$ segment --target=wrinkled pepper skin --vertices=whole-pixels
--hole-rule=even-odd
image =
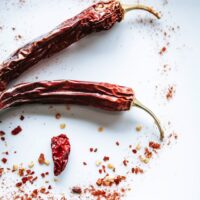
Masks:
[[[45,104],[49,103],[58,104],[69,104],[86,105],[95,107],[111,111],[123,111],[130,110],[135,97],[132,88],[107,83],[89,82],[85,81],[63,80],[59,80],[57,81],[48,81],[29,83],[23,83],[16,86],[10,89],[6,90],[0,94],[0,110],[20,105],[34,103],[40,103]]]
[[[51,139],[52,159],[53,157],[54,167],[54,175],[57,176],[61,174],[65,169],[68,162],[69,157],[71,149],[71,146],[68,138],[65,134],[61,134],[58,136],[56,136]]]
[[[82,38],[92,33],[110,29],[116,22],[120,22],[123,18],[124,14],[124,10],[122,9],[121,5],[118,1],[112,0],[108,2],[100,2],[93,5],[74,17],[65,21],[48,33],[31,42],[20,48],[14,53],[5,61],[0,65],[0,92],[7,88],[7,85],[13,80],[19,76],[25,71],[43,59],[49,57],[58,52],[68,47]]]

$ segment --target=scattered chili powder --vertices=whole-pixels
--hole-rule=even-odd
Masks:
[[[19,126],[18,126],[10,132],[12,133],[10,134],[14,135],[18,135],[22,130],[23,129]]]
[[[72,192],[76,194],[81,194],[82,193],[82,189],[80,188],[81,187],[75,186],[72,188]]]

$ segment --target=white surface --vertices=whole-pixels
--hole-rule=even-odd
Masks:
[[[100,81],[105,81],[133,87],[138,98],[158,115],[167,129],[167,133],[174,131],[180,135],[177,144],[164,149],[157,158],[153,160],[145,174],[136,178],[131,184],[133,189],[125,199],[129,200],[134,199],[162,200],[177,199],[184,200],[188,199],[199,200],[200,196],[200,168],[198,123],[200,116],[200,88],[199,79],[200,69],[199,52],[200,40],[199,1],[183,1],[177,0],[163,6],[163,2],[143,1],[162,11],[163,15],[161,21],[156,21],[154,26],[139,23],[138,19],[149,19],[151,15],[137,11],[127,14],[123,22],[115,26],[112,30],[92,35],[82,40],[76,44],[47,60],[43,61],[16,80],[13,84],[26,81],[35,81],[37,76],[38,80],[69,79]],[[156,128],[152,125],[152,121],[149,116],[139,109],[133,109],[120,115],[101,111],[96,109],[76,106],[72,106],[70,111],[66,111],[65,106],[55,106],[50,110],[45,106],[32,105],[11,110],[0,117],[3,122],[0,126],[7,134],[8,147],[2,146],[1,151],[8,149],[17,150],[17,154],[9,157],[9,167],[14,163],[28,163],[32,160],[36,161],[40,152],[44,152],[51,161],[50,144],[50,138],[63,132],[69,136],[72,146],[72,150],[67,168],[56,185],[58,195],[62,192],[69,193],[68,188],[72,185],[94,183],[98,174],[93,162],[100,159],[105,155],[109,155],[120,170],[120,163],[128,151],[128,145],[140,142],[148,143],[149,139],[158,140]],[[0,9],[0,25],[3,29],[0,33],[0,60],[2,61],[14,50],[34,38],[48,31],[63,20],[72,16],[88,6],[92,1],[55,0],[51,1],[27,0],[24,4],[14,1],[1,0]],[[176,95],[169,103],[163,96],[168,85],[176,85]],[[16,137],[10,136],[10,131],[19,124],[23,127],[23,132]],[[146,127],[139,136],[135,131],[135,126],[138,122]],[[170,43],[167,53],[161,57],[158,52],[169,41]],[[168,64],[172,69],[169,73],[161,73],[164,64]],[[98,147],[99,151],[96,155],[88,152],[89,147]],[[165,39],[159,29],[165,30],[171,35],[170,39]],[[55,112],[61,112],[63,117],[57,121],[54,116]],[[23,38],[19,41],[13,40],[16,34],[21,34]],[[64,122],[67,124],[66,130],[60,130],[59,125]],[[181,27],[174,32],[168,30],[170,26]],[[23,111],[26,118],[20,123],[19,116]],[[99,126],[103,126],[106,130],[101,134],[97,130]],[[118,140],[123,146],[118,149],[114,144]],[[167,125],[168,121],[172,122],[171,131]],[[88,163],[87,167],[82,166],[83,161]],[[16,31],[12,31],[10,27],[16,27]],[[42,167],[36,166],[40,172]],[[51,179],[53,179],[52,170],[51,171]],[[159,89],[154,89],[157,84]],[[6,191],[0,191],[1,195]],[[146,138],[147,133],[151,136]]]

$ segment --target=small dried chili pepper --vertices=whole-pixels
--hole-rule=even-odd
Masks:
[[[92,33],[110,29],[116,22],[120,22],[123,18],[125,13],[131,10],[138,9],[147,11],[159,18],[159,14],[152,9],[152,8],[141,5],[122,5],[119,1],[111,0],[107,2],[100,2],[93,5],[86,9],[76,16],[63,22],[54,29],[48,33],[33,41],[20,48],[15,52],[5,61],[0,65],[0,91],[3,91],[11,81],[21,75],[25,71],[41,60],[45,58],[49,57],[58,52],[68,47],[82,38]]]
[[[61,135],[52,138],[51,140],[52,156],[54,163],[54,175],[57,176],[64,170],[67,164],[70,152],[70,144],[69,140],[67,136],[63,134],[59,134]]]
[[[107,83],[89,82],[85,81],[63,80],[59,80],[57,81],[48,81],[29,83],[23,83],[5,91],[0,94],[0,110],[1,110],[15,106],[20,105],[31,103],[41,103],[45,104],[47,103],[64,104],[68,104],[89,105],[106,110],[113,111],[125,111],[130,110],[132,106],[138,107],[144,110],[151,115],[154,119],[159,129],[160,133],[160,138],[162,141],[164,134],[159,121],[153,113],[136,99],[132,88]]]

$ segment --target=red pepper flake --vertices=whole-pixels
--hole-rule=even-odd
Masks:
[[[158,143],[156,143],[152,141],[150,142],[149,143],[149,147],[153,148],[154,149],[160,149],[160,144]]]
[[[1,177],[4,171],[4,168],[0,168],[0,177]]]
[[[106,162],[107,160],[108,162],[110,158],[108,156],[104,156],[103,160]]]
[[[20,117],[21,122],[22,121],[23,121],[25,117],[22,115]]]
[[[91,153],[92,152],[95,150],[92,148],[89,149]]]
[[[10,134],[14,135],[18,135],[22,130],[23,129],[19,126],[18,126],[10,132],[12,133]]]
[[[99,173],[102,174],[102,169],[99,169]]]
[[[52,188],[51,184],[50,186],[49,184],[48,189],[51,190]]]
[[[127,166],[127,165],[129,161],[125,159],[124,161],[123,159],[123,165],[126,166]]]
[[[106,194],[106,192],[102,190],[96,190],[91,193],[93,196],[105,196]]]
[[[148,159],[152,158],[152,154],[153,156],[152,152],[150,152],[148,148],[145,148],[145,153],[144,153],[146,158],[150,158]]]
[[[88,164],[85,162],[83,162],[83,165],[86,166]]]
[[[162,54],[164,53],[168,50],[167,49],[166,47],[162,47],[162,48],[159,53],[160,55],[164,55]]]
[[[81,187],[75,186],[72,188],[72,192],[76,194],[81,194],[82,193],[82,189],[80,188]]]
[[[56,119],[60,119],[61,118],[61,114],[60,113],[56,113],[55,117]]]
[[[32,198],[36,198],[38,195],[38,190],[36,189],[35,188],[32,192],[31,196]]]
[[[116,141],[116,145],[119,146],[120,145],[118,141]]]
[[[19,176],[22,176],[20,177],[24,176],[24,173],[25,169],[24,168],[20,168],[18,171]]]
[[[5,165],[7,163],[7,159],[6,158],[2,158],[1,160]]]
[[[143,169],[140,168],[140,167],[136,167],[131,169],[132,173],[139,174],[139,173],[142,174],[144,173]]]
[[[42,187],[40,190],[40,193],[44,194],[46,192],[46,188]]]
[[[134,149],[131,151],[135,154],[138,152],[136,151],[138,150]]]
[[[4,141],[5,141],[5,137],[1,137],[1,140]]]
[[[41,177],[44,178],[45,178],[45,174],[43,173],[41,173]]]
[[[116,185],[118,185],[124,180],[126,180],[126,178],[127,177],[123,176],[118,175],[118,176],[114,178],[114,181]]]
[[[49,172],[46,172],[45,174],[46,176],[49,175]]]
[[[106,169],[105,165],[102,165],[102,169],[104,173],[106,173]]]
[[[0,131],[0,136],[4,136],[5,134],[5,132],[4,131]]]
[[[22,182],[18,182],[17,184],[16,182],[16,187],[18,187],[18,188],[22,186]]]
[[[38,159],[39,164],[41,164],[41,165],[45,163],[45,157],[43,153],[41,153]]]
[[[23,185],[24,184],[28,181],[28,177],[23,177],[22,180]]]
[[[95,154],[98,150],[96,147],[94,150]]]
[[[172,99],[175,93],[175,90],[174,86],[170,86],[167,91],[166,96],[167,101],[168,100]]]

